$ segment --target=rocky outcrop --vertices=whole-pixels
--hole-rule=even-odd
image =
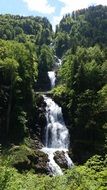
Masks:
[[[44,73],[42,70],[42,68],[38,75],[38,79],[36,85],[36,91],[41,91],[39,92],[44,91],[44,92],[50,90],[51,89],[51,85],[49,77],[47,73],[48,72]]]
[[[40,149],[41,147],[42,146],[40,144],[44,143],[44,138],[45,132],[46,122],[45,111],[46,103],[45,103],[42,95],[37,95],[36,93],[35,97],[36,95],[36,109],[34,117],[34,125],[33,125],[31,129],[30,127],[30,136],[35,142],[35,144],[36,148]]]
[[[31,162],[31,167],[34,169],[35,173],[39,173],[44,174],[42,173],[47,174],[48,174],[49,171],[48,166],[48,155],[38,150],[37,152],[36,150],[35,156],[30,155],[29,157],[28,155],[28,157]]]
[[[56,151],[55,154],[54,159],[55,161],[61,168],[66,169],[68,168],[68,164],[66,159],[65,156],[65,152],[63,151],[59,152],[61,151]]]
[[[39,150],[34,151],[34,150],[29,148],[25,146],[14,146],[10,151],[11,165],[15,167],[19,172],[22,172],[27,170],[28,171],[32,169],[33,169],[35,173],[47,174],[49,173],[48,162],[48,155]]]

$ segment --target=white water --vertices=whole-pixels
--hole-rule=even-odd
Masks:
[[[51,84],[51,88],[54,88],[56,79],[55,72],[56,71],[49,71],[48,74]]]
[[[62,62],[61,58],[60,60],[56,55],[55,58],[56,60],[55,65],[57,66],[61,66]]]
[[[56,163],[54,159],[54,153],[57,151],[64,152],[65,154],[65,159],[68,166],[69,167],[71,167],[73,165],[72,161],[69,156],[67,152],[68,152],[69,142],[69,133],[67,128],[64,122],[62,112],[61,106],[60,108],[51,98],[44,96],[43,96],[46,103],[46,114],[47,124],[46,128],[45,143],[45,147],[41,150],[44,152],[48,154],[49,160],[50,173],[51,173],[54,175],[62,175],[63,173],[60,167]]]
[[[56,78],[56,74],[55,71],[48,71],[48,76],[50,80],[51,84],[51,89],[55,87]],[[57,67],[61,66],[62,62],[62,60],[57,58],[55,55],[56,60],[55,65]]]
[[[69,135],[68,130],[65,125],[62,114],[62,110],[61,107],[58,106],[51,98],[44,96],[44,101],[45,101],[47,106],[46,107],[46,116],[47,120],[46,137],[46,147],[55,148],[68,148],[69,144]]]
[[[57,65],[60,66],[62,65],[62,60],[60,59],[58,59]]]
[[[48,154],[49,162],[49,164],[50,174],[55,175],[62,175],[63,173],[61,169],[55,161],[54,158],[54,153],[58,150],[59,152],[59,149],[50,148],[46,147],[42,148],[42,151],[47,154]]]

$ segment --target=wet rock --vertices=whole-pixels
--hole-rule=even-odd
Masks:
[[[61,151],[59,151],[55,152],[55,154],[54,159],[57,164],[62,168],[67,169],[68,168],[68,164],[66,159],[65,156],[65,152],[63,151],[59,152]]]

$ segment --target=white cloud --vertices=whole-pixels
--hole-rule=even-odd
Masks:
[[[62,16],[67,13],[71,13],[74,9],[74,11],[80,9],[85,8],[91,5],[99,5],[97,4],[107,5],[107,0],[80,0],[82,1],[78,0],[58,0],[64,4],[64,6],[62,7],[60,15],[62,15]]]
[[[68,13],[73,13],[71,12],[79,9],[86,8],[92,5],[99,5],[97,4],[107,5],[107,0],[55,0],[61,2],[62,4],[61,10],[59,10],[59,16],[55,15],[55,6],[52,6],[49,4],[50,0],[23,0],[27,5],[29,10],[31,11],[35,11],[39,13],[46,14],[53,14],[53,18],[52,23],[54,29],[55,29],[55,25],[58,24],[63,16],[64,15]]]
[[[61,9],[60,14],[59,16],[54,16],[53,19],[53,26],[55,30],[55,25],[58,24],[63,16],[64,15],[68,13],[73,13],[71,12],[79,9],[86,8],[92,5],[97,5],[101,4],[103,5],[107,5],[107,0],[57,0],[60,1],[62,4],[63,2],[63,5]]]
[[[61,14],[60,16],[54,16],[53,19],[52,24],[54,32],[55,30],[55,28],[58,23],[59,25],[59,23],[62,18]]]
[[[44,14],[51,14],[55,12],[55,7],[51,6],[48,2],[48,0],[22,0],[26,3],[27,3],[28,8],[30,11],[34,11]]]
[[[88,7],[91,5],[97,5],[102,4],[103,5],[107,5],[107,0],[58,0],[64,4],[64,5],[61,10],[61,13],[60,13],[62,16],[67,13],[71,13],[74,9],[74,11],[80,9]]]

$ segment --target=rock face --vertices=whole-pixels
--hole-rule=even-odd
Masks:
[[[50,173],[49,172],[48,163],[48,155],[44,153],[39,150],[37,150],[35,151],[25,146],[20,146],[18,147],[19,146],[15,147],[10,150],[11,164],[13,166],[20,172],[26,171],[26,170],[28,171],[32,169],[33,169],[35,173],[46,174]]]
[[[50,90],[51,89],[51,85],[49,77],[47,71],[45,74],[42,70],[41,68],[41,70],[38,74],[38,79],[36,85],[36,91],[45,91],[43,92]]]
[[[34,169],[35,173],[48,174],[49,170],[48,169],[48,163],[47,165],[48,161],[48,156],[42,152],[38,150],[38,152],[37,150],[35,156],[28,156],[29,160],[30,158],[31,163],[31,167]]]
[[[55,161],[61,168],[66,169],[68,168],[68,164],[66,158],[65,157],[65,153],[63,150],[62,152],[58,151],[56,152],[55,153],[54,159]]]
[[[36,105],[37,103],[36,108],[35,115],[33,116],[34,118],[34,124],[30,130],[30,134],[31,140],[32,138],[35,142],[35,146],[37,146],[34,148],[41,149],[42,147],[42,143],[44,143],[45,128],[46,124],[45,110],[46,104],[44,101],[43,97],[40,95],[36,95]]]

